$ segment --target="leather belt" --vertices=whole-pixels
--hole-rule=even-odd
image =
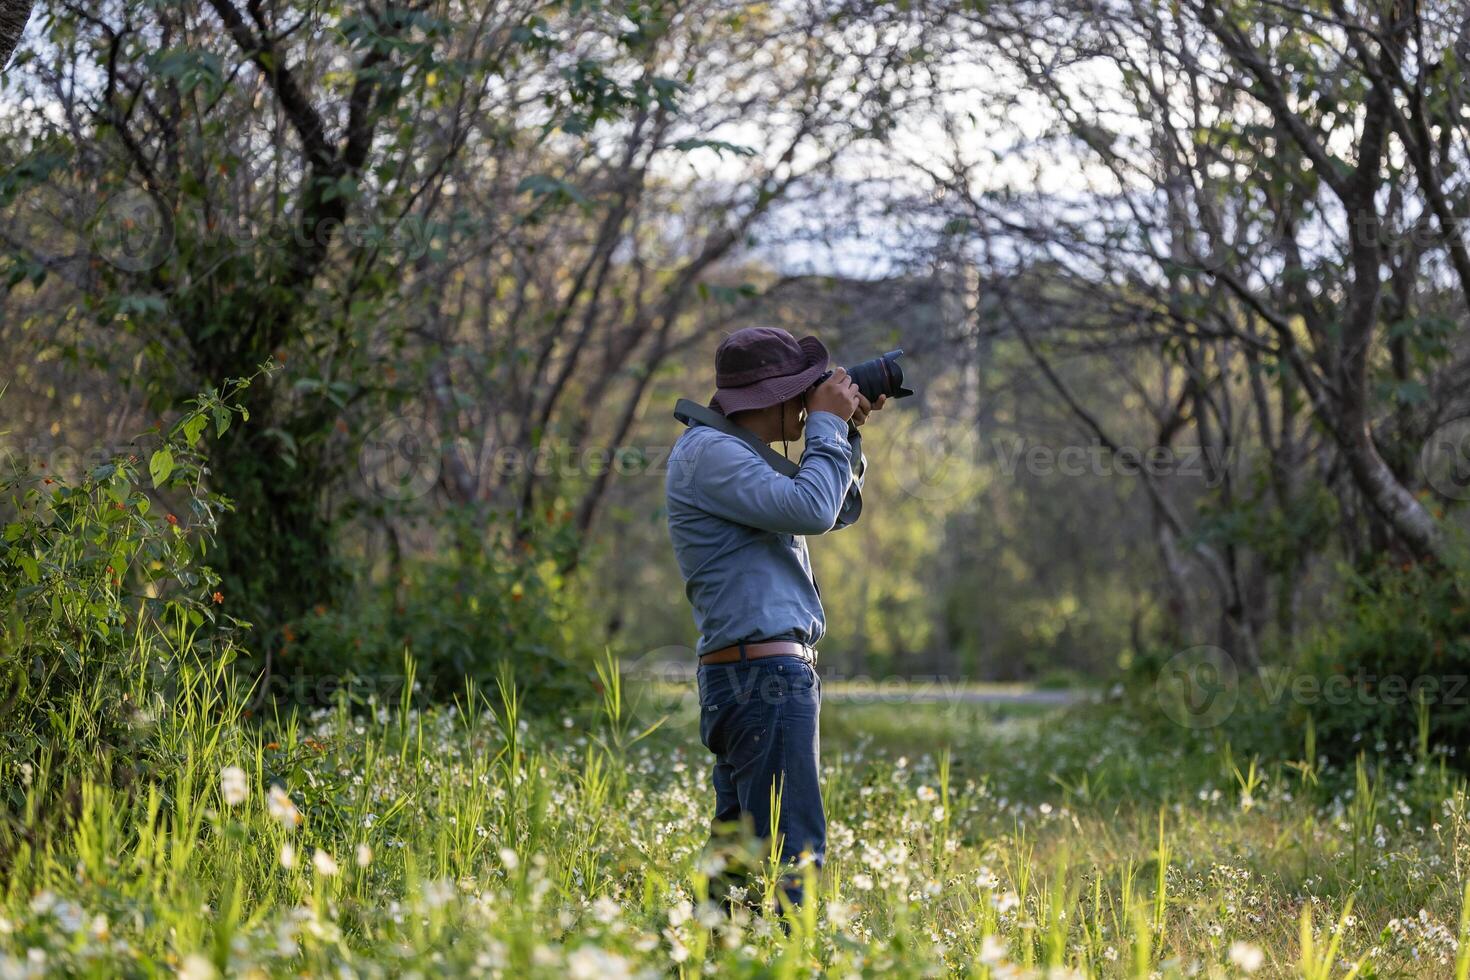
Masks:
[[[815,648],[795,641],[770,641],[766,642],[739,644],[708,652],[698,658],[701,665],[735,663],[742,661],[741,648],[744,647],[744,659],[753,660],[776,656],[796,656],[805,660],[810,664],[816,664],[817,652]]]

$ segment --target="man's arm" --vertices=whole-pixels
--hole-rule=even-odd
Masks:
[[[833,529],[839,529],[854,525],[861,513],[861,494],[867,473],[867,459],[861,448],[860,428],[867,420],[872,412],[882,410],[887,401],[887,395],[880,395],[876,402],[870,404],[866,398],[859,393],[857,407],[850,422],[847,432],[852,460],[851,467],[853,478],[844,501]]]
[[[867,457],[861,450],[861,441],[855,428],[850,427],[848,431],[852,479],[832,530],[837,530],[854,525],[861,513],[861,502],[860,498],[867,472]],[[852,510],[847,505],[847,498],[858,495]]]
[[[695,466],[695,498],[699,507],[724,519],[771,532],[797,534],[821,534],[833,529],[851,481],[851,450],[847,435],[847,423],[829,412],[817,411],[808,416],[805,433],[805,447],[797,474],[790,478],[779,474],[749,448],[733,439],[712,439],[704,447]]]

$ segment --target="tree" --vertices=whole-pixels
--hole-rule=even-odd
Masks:
[[[1447,542],[1424,495],[1415,450],[1427,432],[1462,408],[1466,357],[1449,340],[1467,321],[1461,219],[1470,199],[1454,178],[1467,156],[1463,73],[1453,70],[1466,26],[1464,11],[1447,5],[1313,4],[1203,0],[1172,6],[1131,2],[1106,8],[1066,1],[953,7],[953,57],[990,67],[977,100],[943,119],[952,147],[944,160],[917,160],[945,196],[935,211],[958,220],[964,250],[992,279],[991,327],[1007,326],[1026,346],[1087,431],[1105,444],[1117,441],[1050,363],[1064,351],[1095,357],[1124,348],[1150,354],[1157,368],[1140,376],[1159,444],[1190,430],[1202,446],[1246,450],[1261,466],[1224,472],[1205,507],[1151,490],[1162,566],[1175,594],[1188,573],[1179,556],[1207,574],[1223,615],[1219,641],[1251,660],[1262,596],[1277,595],[1277,622],[1290,631],[1303,562],[1330,542],[1325,530],[1340,524],[1348,552],[1364,562],[1386,551],[1414,560],[1442,558]],[[994,176],[980,136],[1012,142],[1005,175]]]
[[[501,145],[488,159],[461,157],[453,171],[457,195],[475,202],[478,220],[453,228],[445,248],[464,262],[426,267],[410,335],[427,376],[403,381],[407,403],[425,407],[444,449],[437,487],[438,499],[520,520],[562,511],[585,540],[599,517],[621,466],[643,466],[629,440],[660,375],[678,356],[758,305],[763,290],[779,294],[784,278],[747,257],[757,243],[780,236],[803,199],[817,195],[840,159],[881,136],[905,103],[913,36],[898,30],[864,40],[873,23],[793,5],[748,7],[697,2],[635,54],[683,81],[678,113],[655,103],[574,144]],[[588,449],[621,456],[599,462],[582,454]],[[512,205],[517,196],[534,200],[530,214]],[[537,468],[536,459],[562,461]]]
[[[607,119],[656,105],[669,111],[678,87],[647,66],[614,79],[611,65],[658,33],[669,12],[658,3],[562,15],[563,5],[517,0],[487,4],[432,0],[381,4],[206,1],[175,4],[59,3],[44,8],[45,44],[22,78],[35,107],[18,111],[10,146],[31,159],[34,185],[65,194],[102,237],[135,235],[139,222],[158,231],[139,255],[102,246],[105,263],[63,254],[41,207],[19,207],[41,232],[10,238],[13,268],[36,274],[12,277],[11,288],[59,278],[40,302],[62,324],[78,309],[122,337],[92,332],[79,343],[89,357],[144,366],[133,378],[157,410],[204,384],[244,372],[270,357],[286,364],[275,380],[249,391],[250,424],[212,433],[210,483],[234,502],[214,558],[230,591],[267,623],[278,624],[333,595],[338,584],[328,492],[356,458],[347,409],[383,399],[384,376],[402,345],[401,300],[463,212],[446,189],[456,157],[494,145],[568,134],[572,143]]]
[[[4,69],[8,64],[16,46],[29,20],[35,0],[0,0],[0,70]]]

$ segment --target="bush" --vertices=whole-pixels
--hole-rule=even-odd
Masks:
[[[1279,674],[1269,670],[1258,676],[1238,666],[1233,679],[1205,672],[1189,674],[1188,683],[1179,683],[1179,671],[1192,671],[1197,661],[1175,659],[1186,651],[1155,647],[1132,655],[1113,694],[1121,698],[1123,710],[1140,725],[1140,730],[1168,745],[1197,741],[1213,750],[1230,748],[1244,756],[1257,755],[1272,759],[1298,758],[1303,748],[1305,717],[1295,715],[1288,700],[1280,696]]]
[[[528,711],[547,711],[586,697],[592,692],[593,659],[598,650],[588,613],[564,572],[575,533],[562,522],[551,521],[523,527],[518,536],[503,522],[479,520],[463,510],[440,517],[438,526],[452,544],[432,558],[406,560],[388,582],[360,582],[343,607],[318,607],[299,622],[284,625],[280,643],[258,688],[262,699],[326,706],[343,687],[358,700],[375,693],[379,703],[397,701],[405,678],[405,656],[412,656],[422,696],[445,701],[464,692],[467,678],[485,688],[505,665],[513,668],[517,684],[525,689]]]
[[[1351,578],[1341,616],[1305,648],[1300,668],[1315,677],[1322,687],[1302,707],[1313,716],[1322,750],[1340,761],[1379,747],[1417,749],[1470,744],[1470,570],[1461,562],[1385,564]],[[1463,752],[1457,761],[1463,767],[1468,762]]]
[[[249,384],[248,378],[231,382],[224,397],[214,390],[199,397],[151,455],[146,476],[136,455],[117,457],[75,480],[14,458],[0,476],[0,512],[4,523],[0,543],[0,599],[5,617],[0,636],[0,699],[6,723],[0,733],[0,796],[13,814],[32,783],[63,788],[86,776],[105,774],[122,783],[158,762],[148,739],[184,663],[223,664],[235,657],[234,630],[243,625],[223,614],[217,577],[200,561],[212,541],[223,502],[202,490],[203,459],[195,449],[207,424],[228,428],[237,412],[225,399]],[[163,510],[145,490],[145,479],[173,503]]]
[[[1133,656],[1122,677],[1121,694],[1129,711],[1162,737],[1180,738],[1183,728],[1241,752],[1273,758],[1299,758],[1310,731],[1316,754],[1348,772],[1360,751],[1372,756],[1392,752],[1420,757],[1443,748],[1460,768],[1470,768],[1470,755],[1457,748],[1470,743],[1470,571],[1459,561],[1440,563],[1381,563],[1366,571],[1347,574],[1336,613],[1292,649],[1270,657],[1259,676],[1241,669],[1229,697],[1229,710],[1187,717],[1181,727],[1178,693],[1167,682],[1179,651],[1154,650]]]

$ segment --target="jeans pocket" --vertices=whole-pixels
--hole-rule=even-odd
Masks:
[[[701,706],[700,715],[700,735],[701,741],[707,749],[716,755],[722,755],[721,749],[716,747],[716,731],[719,713],[718,709]]]
[[[749,664],[732,663],[700,666],[697,672],[697,686],[701,708],[709,709],[716,708],[738,701],[748,700],[756,694],[761,676],[758,668]]]
[[[701,706],[701,738],[706,747],[717,755],[723,756],[740,752],[742,748],[761,741],[761,736],[769,727],[779,702],[763,696],[759,690],[751,691],[744,690],[735,692],[721,703]]]

